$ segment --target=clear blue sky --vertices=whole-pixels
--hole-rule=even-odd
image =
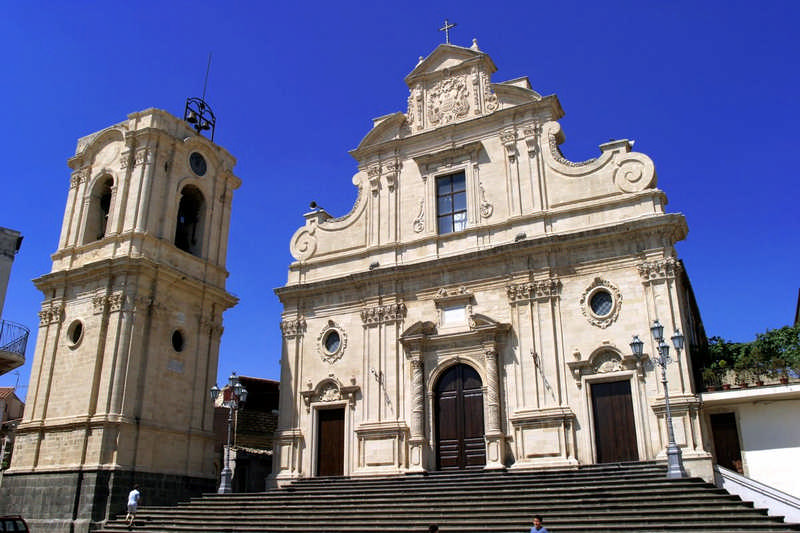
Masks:
[[[279,378],[281,307],[272,290],[286,283],[290,238],[313,199],[337,217],[349,211],[357,193],[350,180],[357,167],[348,153],[371,127],[371,118],[406,109],[405,75],[444,39],[438,29],[446,17],[458,24],[451,35],[454,44],[469,46],[473,36],[499,67],[494,82],[527,75],[540,94],[557,94],[567,114],[561,122],[568,141],[561,147],[568,158],[579,161],[599,154],[598,143],[627,137],[655,161],[660,186],[669,198],[668,211],[684,213],[691,231],[677,251],[687,266],[708,334],[749,341],[755,333],[791,323],[798,293],[798,165],[800,110],[797,93],[800,80],[800,2],[687,1],[647,2],[636,1],[607,2],[294,2],[8,1],[3,4],[0,20],[2,51],[2,200],[0,225],[21,231],[25,239],[14,264],[3,318],[28,325],[36,335],[41,295],[29,280],[50,271],[71,175],[65,161],[73,154],[77,138],[124,120],[128,113],[155,106],[180,116],[186,97],[201,94],[208,53],[214,52],[206,97],[218,117],[216,140],[239,159],[235,171],[244,181],[234,199],[228,262],[229,291],[241,297],[239,305],[225,314],[219,382],[233,370],[251,376]],[[34,337],[20,373],[21,388],[27,384],[34,353]],[[0,376],[0,386],[15,384],[16,375]]]

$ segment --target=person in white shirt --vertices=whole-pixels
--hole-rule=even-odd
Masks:
[[[127,509],[126,521],[129,526],[133,525],[133,523],[141,495],[138,485],[134,485],[128,496]]]

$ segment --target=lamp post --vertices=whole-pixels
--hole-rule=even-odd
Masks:
[[[228,387],[230,392],[230,397],[228,401],[223,401],[223,406],[228,407],[227,432],[227,444],[224,453],[224,464],[220,478],[220,484],[218,490],[220,494],[232,492],[231,482],[232,476],[232,471],[230,467],[231,432],[233,417],[233,412],[239,408],[240,404],[245,402],[247,397],[248,392],[241,383],[235,372],[229,377]],[[215,402],[221,390],[215,384],[210,390],[210,395],[213,403]]]
[[[650,329],[657,346],[658,355],[654,358],[661,370],[661,379],[664,392],[665,406],[665,418],[668,435],[667,458],[668,465],[667,478],[679,478],[687,476],[682,461],[682,454],[680,448],[676,443],[672,421],[667,378],[666,367],[672,360],[669,354],[669,345],[664,341],[663,334],[664,326],[656,319]],[[684,346],[684,336],[677,328],[671,339],[677,354],[676,361],[680,358],[680,353]],[[644,343],[635,334],[630,346],[634,355],[638,358],[642,357]]]

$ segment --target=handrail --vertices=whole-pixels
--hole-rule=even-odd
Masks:
[[[743,500],[753,502],[756,507],[766,508],[770,516],[783,516],[786,522],[800,522],[800,499],[784,492],[715,464],[713,468],[715,473],[715,485],[726,490],[730,493],[737,495]]]
[[[14,353],[24,357],[30,332],[28,328],[20,324],[5,320],[0,320],[0,351],[4,351]]]

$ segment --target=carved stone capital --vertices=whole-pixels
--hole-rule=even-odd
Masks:
[[[64,321],[65,311],[63,304],[49,304],[39,312],[40,326],[46,326],[53,323],[58,323]]]
[[[371,193],[375,194],[379,191],[380,185],[381,168],[379,164],[377,164],[367,168],[367,174],[370,185]]]
[[[138,166],[142,165],[150,159],[151,152],[150,148],[139,148],[141,149],[136,150],[133,160],[134,166]]]
[[[401,168],[401,162],[397,159],[393,159],[386,162],[383,168],[387,186],[390,192],[394,191],[397,181],[398,176]]]
[[[506,151],[508,157],[513,160],[515,157],[517,152],[516,147],[516,142],[517,136],[516,132],[512,129],[501,131],[500,135],[500,139]]]
[[[70,188],[77,188],[80,184],[85,183],[88,179],[90,172],[90,167],[84,167],[73,172],[71,177],[70,184]]]
[[[534,300],[544,300],[558,297],[562,284],[558,278],[550,278],[537,281],[509,285],[507,288],[507,293],[509,300],[512,304],[517,303],[522,303]]]
[[[391,304],[379,306],[375,306],[362,309],[361,313],[362,323],[366,326],[402,321],[406,313],[406,307],[404,303]]]
[[[306,328],[306,320],[302,317],[297,317],[299,318],[285,320],[280,323],[280,327],[284,338],[288,339],[303,335]]]
[[[644,281],[651,281],[667,279],[673,279],[680,274],[682,267],[680,262],[673,257],[669,257],[662,260],[644,262],[638,265],[638,270],[641,277]]]
[[[203,317],[200,321],[200,326],[201,330],[206,331],[213,336],[217,337],[221,336],[224,330],[222,325],[221,320],[215,317]]]

